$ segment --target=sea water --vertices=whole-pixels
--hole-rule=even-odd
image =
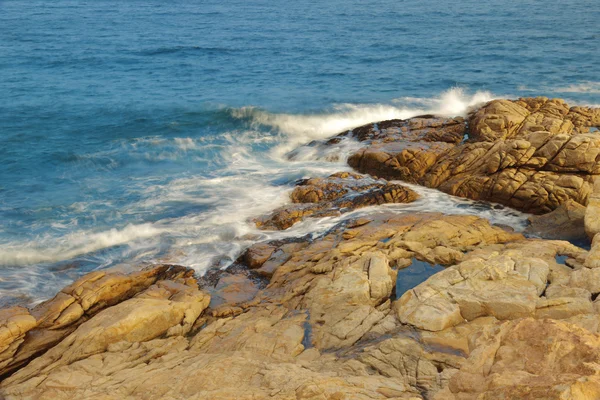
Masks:
[[[567,99],[572,104],[591,105],[600,103],[600,62],[599,3],[595,0],[572,2],[524,1],[486,2],[315,0],[279,1],[228,1],[0,0],[0,304],[31,304],[51,296],[64,285],[89,271],[116,266],[133,269],[150,262],[180,263],[202,272],[211,267],[225,268],[248,246],[258,240],[322,233],[340,220],[335,218],[305,221],[284,232],[261,232],[248,220],[285,203],[296,179],[348,170],[344,157],[360,144],[348,142],[338,163],[308,152],[291,162],[284,154],[296,147],[371,122],[428,113],[456,116],[492,98],[542,95]],[[521,230],[526,216],[508,208],[454,198],[429,189],[417,188],[423,196],[417,203],[364,209],[349,216],[384,211],[436,211],[480,215]]]

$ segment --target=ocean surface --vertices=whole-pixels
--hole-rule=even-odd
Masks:
[[[222,1],[0,0],[0,304],[31,304],[43,300],[87,271],[117,266],[131,270],[150,262],[178,263],[195,268],[200,275],[210,267],[226,268],[253,241],[322,232],[340,220],[332,218],[302,222],[285,232],[259,232],[248,219],[284,204],[297,178],[325,175],[348,168],[343,161],[333,163],[307,149],[293,162],[284,155],[295,147],[370,122],[431,112],[446,115],[464,114],[469,107],[494,98],[544,95],[583,105],[600,103],[600,5],[597,0],[569,1],[462,1],[370,0]],[[418,188],[424,197],[414,204],[362,210],[357,213],[379,212],[383,209],[410,212],[415,210],[478,214],[520,230],[527,216],[503,207],[453,198],[432,190]],[[346,155],[351,148],[336,149]]]

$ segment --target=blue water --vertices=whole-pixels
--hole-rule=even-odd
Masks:
[[[463,113],[466,107],[491,98],[540,95],[563,97],[575,104],[600,104],[600,4],[597,0],[579,1],[570,5],[556,1],[449,2],[437,1],[235,1],[70,1],[0,0],[0,294],[4,303],[38,301],[86,271],[118,265],[131,266],[158,261],[179,262],[202,271],[213,265],[226,266],[247,244],[276,234],[257,232],[247,219],[284,203],[292,181],[300,177],[325,174],[345,168],[343,161],[331,164],[313,153],[296,162],[286,161],[285,152],[303,143],[372,121],[408,117],[422,112]],[[307,223],[286,234],[292,235],[317,229]]]

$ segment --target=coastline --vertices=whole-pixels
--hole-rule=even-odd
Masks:
[[[500,203],[528,213],[553,215],[579,237],[594,239],[590,252],[566,240],[544,239],[553,226],[538,230],[537,240],[474,216],[456,216],[425,212],[398,214],[384,211],[343,221],[319,237],[257,244],[247,249],[233,269],[197,280],[189,268],[161,265],[128,275],[104,271],[90,273],[31,310],[16,307],[0,310],[0,370],[3,377],[0,392],[7,398],[304,398],[470,399],[478,396],[524,398],[545,392],[549,398],[600,398],[600,382],[594,370],[600,363],[600,313],[596,299],[600,289],[600,226],[597,220],[600,192],[595,178],[600,172],[600,138],[589,129],[600,126],[600,108],[570,107],[561,100],[533,99],[494,100],[472,112],[466,119],[426,116],[368,124],[311,145],[323,149],[352,137],[363,144],[348,162],[361,175],[348,173],[300,182],[292,194],[292,203],[257,219],[268,229],[285,229],[306,218],[334,215],[362,207],[416,200],[418,195],[397,180],[430,187],[455,196]],[[413,288],[398,294],[398,285],[419,262],[426,263]],[[553,337],[562,344],[556,347],[544,338]],[[578,212],[565,212],[565,204],[571,204]]]

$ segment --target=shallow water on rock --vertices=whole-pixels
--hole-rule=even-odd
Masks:
[[[395,299],[399,299],[404,293],[420,284],[436,273],[445,269],[444,267],[438,264],[432,264],[418,260],[413,258],[411,265],[398,271],[396,283],[396,295]]]

